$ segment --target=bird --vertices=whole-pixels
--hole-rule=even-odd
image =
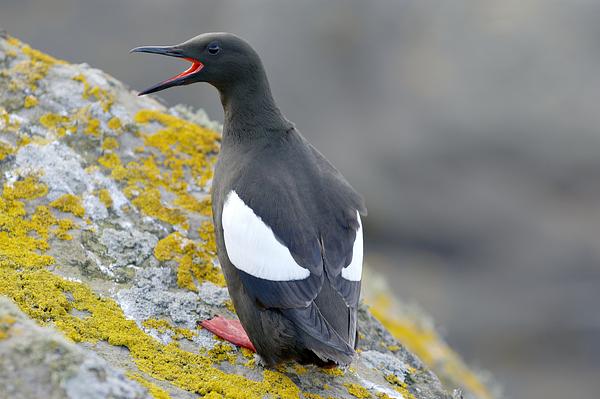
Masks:
[[[355,358],[358,335],[357,316],[361,286],[363,255],[363,234],[361,216],[367,215],[364,200],[342,175],[298,130],[283,114],[274,100],[264,66],[257,52],[243,39],[231,33],[203,33],[178,45],[135,47],[131,52],[152,53],[184,59],[191,63],[188,69],[139,93],[143,95],[198,82],[209,83],[219,92],[224,114],[222,138],[212,184],[212,206],[218,257],[241,328],[223,318],[204,324],[215,334],[234,343],[253,348],[266,367],[289,361],[326,367],[347,367]]]

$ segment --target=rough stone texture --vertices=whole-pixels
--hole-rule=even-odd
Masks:
[[[5,297],[0,297],[0,334],[2,334],[0,349],[0,397],[16,399],[47,398],[95,398],[133,399],[150,397],[144,387],[126,377],[122,371],[114,368],[92,351],[84,349],[66,339],[59,333],[50,328],[39,326],[20,311],[14,303]]]
[[[10,397],[58,397],[122,398],[151,396],[155,398],[227,397],[336,398],[458,398],[460,393],[448,394],[432,371],[401,344],[363,307],[360,312],[360,339],[358,360],[347,370],[324,370],[287,363],[276,370],[266,370],[256,364],[252,354],[222,342],[197,324],[216,314],[235,318],[215,256],[208,192],[219,141],[218,125],[211,123],[203,112],[196,113],[184,107],[167,109],[151,98],[139,98],[117,80],[86,65],[70,65],[39,53],[13,38],[0,39],[0,175],[3,183],[0,199],[0,294],[13,300],[26,315],[45,327],[39,327],[1,299],[0,307],[0,380],[9,383]],[[446,372],[449,389],[462,386],[468,397],[491,397],[469,389],[470,385]],[[59,331],[75,343],[61,338]]]

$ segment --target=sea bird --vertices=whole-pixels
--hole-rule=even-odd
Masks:
[[[234,322],[219,317],[202,324],[216,334],[232,342],[253,348],[267,367],[289,360],[325,366],[348,366],[354,358],[357,341],[357,313],[361,284],[363,253],[363,236],[361,215],[366,215],[365,202],[340,173],[284,116],[274,101],[262,62],[258,54],[246,41],[231,33],[205,33],[177,45],[137,47],[130,51],[158,54],[185,59],[192,64],[186,71],[142,91],[140,95],[157,92],[170,87],[206,82],[218,89],[224,112],[222,143],[212,185],[212,206],[218,255],[231,298],[243,330]]]

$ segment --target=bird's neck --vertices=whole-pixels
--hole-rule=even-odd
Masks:
[[[239,81],[235,84],[219,90],[224,111],[224,141],[231,139],[236,141],[261,138],[268,138],[280,135],[293,128],[293,124],[284,117],[274,101],[266,75],[263,71],[258,71],[256,78]]]

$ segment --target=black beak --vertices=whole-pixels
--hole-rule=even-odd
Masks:
[[[186,56],[181,48],[177,46],[143,46],[141,47],[137,47],[131,50],[130,53],[139,52],[157,54],[180,58],[183,58],[191,62],[192,64],[187,70],[173,77],[159,83],[139,93],[139,96],[160,91],[170,87],[188,84],[193,82],[189,78],[189,77],[199,72],[204,66],[202,62]]]
[[[130,53],[141,52],[146,53],[150,53],[164,55],[175,57],[184,57],[181,49],[176,46],[140,46],[142,47],[137,47],[130,50]]]

